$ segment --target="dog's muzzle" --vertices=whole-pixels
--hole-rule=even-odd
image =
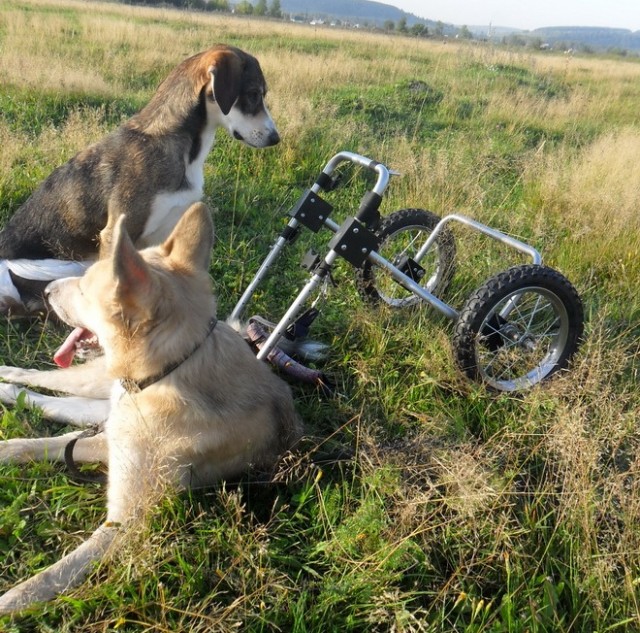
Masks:
[[[233,131],[233,136],[235,139],[243,142],[254,147],[270,147],[278,144],[281,139],[279,133],[275,130],[270,132],[266,139],[261,138],[254,141],[250,138],[246,138],[242,135],[236,130]]]

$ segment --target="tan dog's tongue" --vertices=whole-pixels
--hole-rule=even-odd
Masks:
[[[78,327],[73,330],[55,354],[53,358],[54,362],[60,367],[65,368],[70,366],[76,353],[76,344],[83,339],[92,336],[92,333],[84,328]]]

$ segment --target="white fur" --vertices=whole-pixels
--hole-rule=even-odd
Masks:
[[[159,192],[153,202],[150,215],[146,223],[139,245],[144,246],[161,243],[171,232],[186,209],[192,204],[202,198],[204,183],[204,163],[214,144],[217,127],[224,127],[231,136],[240,135],[245,143],[256,148],[261,148],[267,145],[271,136],[278,131],[266,104],[263,104],[263,111],[258,116],[246,116],[236,104],[225,117],[216,103],[208,100],[206,104],[207,112],[207,125],[202,134],[200,152],[194,160],[189,162],[187,154],[184,156],[185,166],[185,179],[189,187],[175,192]]]
[[[204,163],[214,144],[216,129],[220,126],[222,114],[216,103],[207,102],[207,125],[202,134],[200,152],[194,160],[189,162],[188,155],[184,155],[185,169],[185,179],[190,187],[174,192],[161,192],[157,194],[152,204],[150,215],[146,223],[139,245],[144,246],[162,243],[171,232],[187,208],[202,198],[204,185]]]
[[[242,113],[239,108],[234,107],[224,119],[222,124],[232,136],[236,133],[240,135],[245,143],[253,147],[258,148],[264,147],[267,142],[270,135],[276,131],[275,124],[265,104],[263,112],[256,116],[248,116]]]
[[[182,158],[184,165],[183,187],[176,191],[165,191],[154,189],[144,196],[144,204],[139,203],[133,209],[119,208],[113,214],[143,212],[148,215],[138,222],[137,246],[144,247],[159,244],[170,234],[184,212],[194,203],[202,199],[204,186],[204,167],[206,159],[213,146],[217,127],[224,127],[230,135],[255,148],[261,148],[277,143],[279,138],[275,124],[264,103],[260,104],[260,115],[244,115],[237,101],[225,116],[218,103],[208,97],[206,101],[206,120],[205,129],[201,131],[200,148],[197,156],[191,161],[187,151]],[[26,301],[25,305],[6,268],[12,265],[11,261],[0,262],[0,311],[25,309],[34,310],[43,308],[41,300]],[[31,270],[21,270],[19,276],[28,280],[44,279],[38,268],[39,264]],[[63,278],[70,274],[56,270],[46,280]],[[211,91],[215,94],[215,64],[209,70],[211,77]],[[178,143],[176,152],[183,152],[184,143]],[[172,134],[167,134],[166,141],[170,146]],[[131,195],[123,195],[122,200],[129,200]],[[202,55],[194,56],[193,60],[202,59]],[[236,51],[240,56],[247,56],[240,51]],[[214,56],[217,51],[215,46],[212,50]],[[135,190],[143,191],[139,185]],[[144,110],[136,116],[144,115]]]

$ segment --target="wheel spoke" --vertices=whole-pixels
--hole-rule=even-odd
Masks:
[[[537,380],[537,373],[544,372],[547,359],[552,358],[554,353],[554,343],[561,325],[561,320],[551,301],[543,294],[530,290],[517,293],[506,298],[503,303],[496,307],[485,321],[479,341],[479,367],[482,373],[494,382],[505,383],[516,382],[530,377]],[[508,320],[497,327],[493,322],[501,312],[501,308],[508,313]],[[499,336],[499,344],[489,342]]]
[[[527,325],[527,331],[531,330],[532,324],[537,312],[541,302],[543,298],[539,295],[537,298],[536,303],[531,312],[528,324]]]
[[[377,235],[380,240],[379,254],[388,261],[398,267],[405,257],[415,260],[417,255],[440,220],[437,215],[422,209],[405,209],[391,214],[382,219]],[[358,273],[358,289],[365,298],[374,303],[382,302],[394,308],[402,308],[422,303],[422,298],[403,287],[386,269],[366,261]],[[444,228],[439,235],[433,246],[418,262],[425,272],[420,282],[421,286],[435,294],[442,294],[452,275],[455,265],[455,244],[452,234]]]
[[[557,335],[557,331],[560,326],[560,319],[556,317],[547,327],[543,332],[538,333],[534,335],[534,338],[541,339],[549,335],[549,333],[555,330]]]
[[[559,368],[565,368],[578,347],[583,330],[583,311],[581,299],[570,282],[559,273],[547,267],[533,264],[514,267],[491,278],[471,295],[459,315],[454,336],[454,346],[458,363],[469,377],[483,382],[491,388],[502,391],[516,391],[530,387],[544,380]]]
[[[375,266],[375,272],[377,279],[376,284],[383,299],[393,305],[402,305],[416,303],[419,299],[411,292],[407,290],[393,279],[385,270]],[[386,249],[381,247],[380,254],[386,259],[396,265],[406,257],[413,258],[428,236],[423,230],[415,229],[411,231],[404,231],[407,235],[398,236],[399,238],[408,237],[408,242],[403,246],[400,239],[401,250],[394,252],[392,246],[398,246],[398,244],[388,244]],[[426,259],[420,263],[427,272],[425,276],[426,287],[432,286],[437,278],[440,264],[437,244]]]

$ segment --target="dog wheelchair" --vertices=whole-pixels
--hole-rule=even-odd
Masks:
[[[510,392],[524,390],[544,381],[559,370],[566,368],[579,347],[584,325],[582,301],[572,284],[558,271],[543,265],[540,253],[530,245],[458,213],[442,217],[423,209],[404,209],[382,218],[379,211],[384,193],[394,172],[378,161],[344,150],[332,157],[311,187],[305,191],[289,213],[290,219],[232,311],[231,318],[240,320],[254,294],[285,247],[296,239],[303,228],[315,233],[328,228],[333,234],[324,258],[310,250],[302,263],[310,277],[277,324],[256,316],[249,319],[246,335],[260,359],[269,361],[294,378],[328,387],[329,382],[322,372],[307,367],[286,353],[287,343],[296,338],[306,338],[309,326],[318,313],[315,302],[305,310],[310,300],[331,277],[331,271],[338,259],[343,259],[356,268],[356,286],[365,301],[398,309],[425,303],[455,322],[452,342],[455,360],[463,375],[496,391]],[[456,246],[451,228],[452,224],[461,224],[524,254],[532,263],[512,267],[493,276],[471,294],[459,312],[442,299],[456,269]],[[376,173],[375,186],[364,194],[357,213],[338,225],[330,216],[333,208],[318,192],[331,192],[337,185],[337,167],[346,161]]]

